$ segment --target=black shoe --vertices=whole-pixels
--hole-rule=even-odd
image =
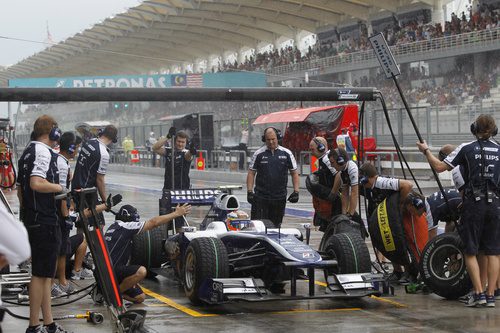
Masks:
[[[40,326],[33,327],[29,327],[26,329],[26,333],[47,333],[47,331],[43,325],[38,325]]]

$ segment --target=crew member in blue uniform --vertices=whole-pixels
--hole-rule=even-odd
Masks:
[[[69,241],[69,234],[72,227],[73,223],[69,221],[69,211],[70,203],[69,198],[58,201],[57,205],[59,217],[59,223],[61,230],[61,246],[59,251],[59,255],[57,263],[57,276],[59,283],[53,282],[51,294],[55,297],[63,295],[65,293],[70,293],[74,291],[73,286],[66,280],[66,257]],[[59,154],[57,159],[57,163],[59,172],[59,183],[69,191],[72,177],[70,168],[69,159],[74,158],[76,150],[76,137],[74,133],[70,132],[66,132],[62,134],[59,143]]]
[[[292,178],[293,191],[288,198],[288,202],[295,203],[299,201],[299,176],[297,170],[297,164],[292,152],[288,149],[280,145],[281,135],[280,131],[273,127],[268,127],[263,131],[262,141],[266,144],[256,151],[252,157],[250,164],[246,182],[247,186],[247,201],[252,205],[251,214],[252,219],[270,219],[277,228],[281,225],[285,211],[288,179],[288,170]]]
[[[133,236],[142,232],[147,231],[181,217],[189,213],[191,207],[188,203],[183,205],[178,205],[172,213],[151,218],[150,220],[141,222],[136,208],[130,205],[125,205],[120,208],[116,216],[116,220],[107,230],[105,234],[105,238],[113,267],[119,284],[119,288],[123,298],[135,303],[142,303],[145,298],[144,293],[138,284],[146,277],[147,272],[145,267],[138,265],[127,265],[130,258],[132,242]]]
[[[477,140],[462,144],[442,161],[431,154],[426,143],[417,143],[418,148],[426,157],[433,168],[439,173],[461,165],[464,169],[464,191],[463,204],[461,212],[461,222],[460,235],[465,245],[465,260],[468,272],[473,283],[474,293],[467,302],[466,306],[486,305],[492,307],[496,306],[494,293],[496,288],[500,262],[500,145],[492,139],[498,131],[494,118],[489,115],[480,115],[471,126],[471,131]],[[488,287],[485,295],[481,280],[478,262],[476,257],[479,251],[483,251],[488,259]]]
[[[446,222],[445,233],[453,230],[454,225],[453,223],[459,220],[462,203],[462,196],[457,189],[452,188],[450,189],[445,189],[445,192],[448,203],[447,204],[442,193],[438,191],[430,195],[425,198],[425,209],[422,210],[426,212],[426,217],[428,225],[429,235],[429,240],[433,238],[437,235],[437,230],[439,221]]]
[[[413,188],[413,183],[408,180],[382,176],[378,174],[377,170],[373,164],[369,162],[365,162],[359,169],[359,183],[361,186],[361,194],[367,199],[367,220],[371,216],[376,209],[376,207],[392,194],[398,192],[400,193],[400,202],[402,206],[405,199],[412,190]],[[401,265],[393,264],[393,271],[388,277],[389,280],[395,282],[406,282],[406,278]],[[376,250],[376,254],[378,259],[378,264],[382,265],[383,270],[387,269],[385,258],[382,253]]]
[[[82,145],[77,160],[71,185],[73,190],[85,188],[96,187],[102,202],[106,200],[105,176],[106,174],[110,158],[108,146],[117,142],[117,131],[116,127],[112,125],[108,125],[99,133],[98,138],[90,139]],[[78,210],[78,196],[74,196],[75,206]]]
[[[34,141],[30,142],[24,151],[18,162],[18,194],[22,219],[27,229],[32,253],[32,275],[29,287],[30,307],[30,313],[29,326],[25,332],[67,332],[53,321],[51,309],[51,284],[56,272],[56,264],[61,242],[61,232],[58,215],[57,204],[55,197],[55,193],[66,192],[66,187],[59,184],[59,172],[57,164],[57,154],[51,149],[58,143],[62,132],[58,129],[56,121],[50,116],[42,115],[34,122],[33,137]],[[44,326],[40,325],[39,318],[40,308],[42,311]]]
[[[336,182],[333,192],[335,193],[339,190],[335,187],[341,187],[342,197],[342,213],[352,217],[357,214],[356,211],[358,202],[359,184],[359,171],[356,163],[349,159],[347,151],[342,148],[337,148],[330,151],[328,155],[331,164],[338,172],[336,176],[340,181]]]
[[[400,192],[401,203],[413,189],[413,184],[411,181],[378,175],[378,173],[374,165],[369,162],[367,162],[359,167],[359,175],[360,177],[359,182],[362,187],[361,194],[368,200],[367,216],[370,217],[376,208],[382,201],[395,192]]]
[[[184,131],[179,131],[176,133],[175,128],[171,127],[168,136],[165,138],[160,138],[152,147],[153,151],[157,154],[165,157],[165,163],[164,190],[183,189],[188,189],[191,187],[189,174],[191,165],[193,158],[196,154],[196,150],[193,144],[189,142],[189,135]],[[170,137],[174,137],[174,182],[172,185],[172,162],[171,158],[172,154],[172,150],[170,146],[166,146]]]

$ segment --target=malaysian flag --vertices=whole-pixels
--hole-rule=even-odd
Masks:
[[[186,79],[187,87],[203,87],[203,78],[202,74],[188,74]]]

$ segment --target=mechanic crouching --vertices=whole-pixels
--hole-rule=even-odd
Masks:
[[[169,214],[154,217],[147,221],[140,222],[140,216],[136,208],[130,205],[125,205],[121,207],[115,217],[115,221],[108,229],[105,234],[105,238],[116,277],[119,283],[119,288],[124,299],[135,303],[142,303],[145,298],[144,293],[138,284],[146,277],[147,272],[145,267],[138,265],[127,265],[131,254],[131,249],[133,236],[142,232],[147,231],[181,217],[189,213],[192,206],[188,204],[176,207],[175,211]]]
[[[498,131],[494,118],[489,115],[480,115],[470,128],[476,140],[469,143],[462,144],[442,161],[431,154],[426,143],[417,143],[418,148],[426,157],[432,167],[439,173],[462,165],[464,172],[464,188],[463,207],[461,213],[461,226],[458,231],[465,245],[464,253],[467,269],[472,281],[474,292],[465,305],[470,307],[484,305],[491,307],[495,307],[495,295],[500,262],[500,145],[492,139]],[[487,290],[485,295],[481,280],[477,257],[479,251],[483,251],[487,258],[488,283]]]

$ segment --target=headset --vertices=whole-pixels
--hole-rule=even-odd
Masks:
[[[130,205],[125,205],[121,207],[119,211],[116,215],[116,219],[125,222],[138,222],[140,218],[140,216],[138,213],[136,208]]]
[[[419,197],[410,192],[408,195],[411,199],[411,202],[413,206],[417,209],[423,209],[425,208],[425,204],[424,200],[423,200]]]
[[[73,143],[69,145],[68,149],[68,153],[72,155],[73,154],[75,153],[76,145]]]
[[[100,128],[98,131],[98,132],[97,136],[100,137],[103,135],[104,135],[104,128]],[[117,134],[112,138],[111,139],[112,143],[117,143],[118,140],[117,135]]]
[[[313,140],[317,146],[318,151],[321,153],[325,152],[326,148],[324,144],[319,140],[315,138],[313,138]]]
[[[261,138],[262,142],[266,143],[265,133],[266,133],[268,129],[273,129],[276,134],[278,142],[282,140],[282,135],[280,130],[274,127],[271,126],[264,129],[263,134]]]
[[[337,153],[337,157],[336,162],[339,166],[341,166],[347,163],[346,159],[342,155],[339,149],[337,147],[334,151]]]
[[[359,184],[362,186],[366,185],[368,183],[369,179],[366,175],[362,175],[359,179]]]
[[[476,136],[480,132],[479,127],[476,122],[475,120],[470,126],[470,130],[473,135]],[[490,133],[490,134],[492,137],[497,135],[498,133],[498,126],[497,128],[496,124]]]
[[[52,141],[59,141],[61,137],[62,133],[62,131],[56,126],[58,125],[54,125],[51,130],[49,134],[49,139]]]
[[[440,150],[438,154],[438,158],[440,161],[444,161],[448,155],[444,153],[444,152]]]

